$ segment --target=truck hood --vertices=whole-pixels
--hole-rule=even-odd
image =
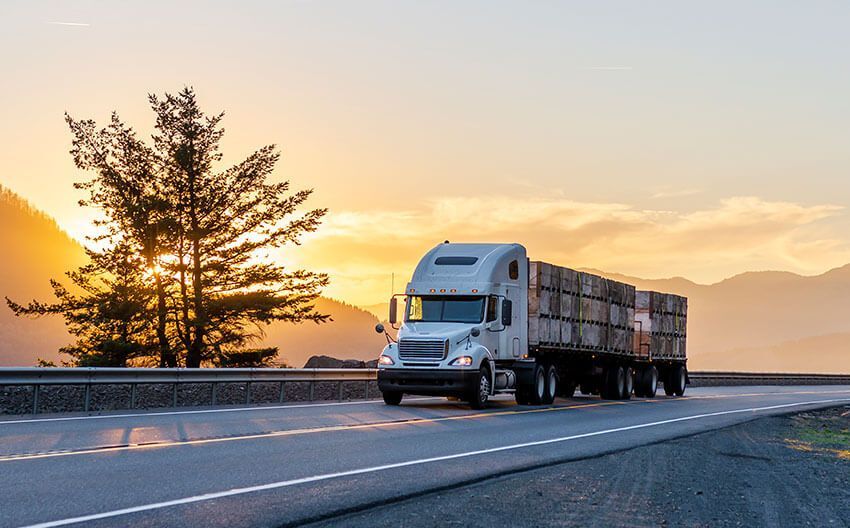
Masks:
[[[431,322],[427,323],[405,323],[398,335],[399,339],[411,338],[434,339],[450,339],[452,348],[461,339],[466,338],[472,328],[481,326],[464,323],[440,323]]]

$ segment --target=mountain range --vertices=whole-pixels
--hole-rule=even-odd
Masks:
[[[684,278],[646,279],[588,269],[584,270],[635,285],[639,288],[677,293],[689,297],[688,346],[691,369],[832,372],[850,372],[850,322],[845,318],[850,311],[850,264],[816,276],[803,276],[787,272],[764,271],[743,273],[711,285],[698,284]],[[7,296],[19,301],[52,298],[48,278],[62,278],[64,272],[84,263],[85,255],[80,245],[61,230],[54,220],[34,208],[10,191],[0,187],[0,247],[5,252],[0,264],[0,297]],[[384,338],[374,332],[374,325],[387,314],[387,303],[358,307],[334,299],[320,298],[316,306],[320,312],[330,314],[333,320],[325,324],[274,324],[268,327],[262,346],[279,346],[279,360],[291,366],[301,367],[311,355],[325,355],[345,359],[374,360],[384,343]],[[0,365],[33,365],[38,358],[57,361],[59,347],[72,341],[59,317],[30,320],[17,318],[5,307],[0,307]]]

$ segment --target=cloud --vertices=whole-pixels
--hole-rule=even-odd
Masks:
[[[49,21],[51,22],[47,22],[47,24],[54,25],[66,26],[83,27],[88,27],[91,25],[88,23],[71,22]]]
[[[668,189],[664,190],[660,190],[651,195],[651,199],[656,199],[669,198],[690,196],[702,193],[703,191],[702,189],[694,188],[684,189],[674,190]]]
[[[421,208],[370,212],[340,211],[330,213],[324,225],[294,253],[295,263],[328,271],[333,279],[329,294],[360,304],[374,303],[386,298],[392,272],[396,272],[396,286],[403,285],[422,253],[442,241],[519,242],[526,246],[531,258],[556,262],[573,267],[588,267],[649,277],[681,275],[708,283],[744,271],[758,269],[787,269],[804,272],[817,272],[850,261],[849,241],[822,227],[820,221],[841,214],[844,208],[833,205],[807,205],[748,197],[731,197],[707,209],[685,212],[645,209],[622,203],[587,203],[558,198],[547,199],[492,196],[488,197],[449,197],[423,204]]]

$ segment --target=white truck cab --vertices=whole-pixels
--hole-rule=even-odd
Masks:
[[[500,372],[497,380],[497,362],[522,360],[528,354],[528,338],[526,321],[528,281],[528,261],[525,248],[519,244],[445,243],[434,247],[421,259],[403,295],[394,296],[391,302],[391,323],[395,324],[398,296],[403,298],[403,319],[397,335],[397,342],[389,343],[384,349],[379,360],[378,384],[388,403],[397,403],[403,393],[455,396],[469,400],[476,407],[486,404],[488,397],[501,387],[513,386],[513,372]]]

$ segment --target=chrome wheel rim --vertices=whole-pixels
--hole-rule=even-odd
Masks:
[[[538,397],[542,399],[545,394],[545,376],[542,369],[538,372],[537,380],[537,384],[536,388]]]
[[[549,373],[549,386],[548,397],[552,398],[555,396],[557,381],[557,375],[553,368]]]
[[[479,385],[479,401],[486,402],[489,396],[490,389],[490,385],[489,380],[486,374],[482,374]]]

